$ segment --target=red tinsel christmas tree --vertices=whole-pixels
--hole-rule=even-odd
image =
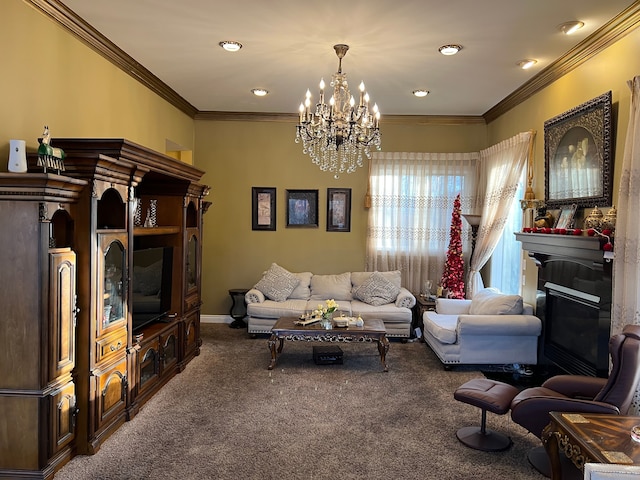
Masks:
[[[449,289],[449,298],[465,299],[464,288],[464,263],[462,253],[462,245],[461,234],[462,228],[461,213],[460,194],[458,194],[454,202],[450,232],[450,241],[447,253],[447,258],[441,282],[442,288]]]

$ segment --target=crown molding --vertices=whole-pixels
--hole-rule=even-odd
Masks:
[[[194,117],[195,120],[216,121],[245,121],[297,123],[299,119],[298,113],[274,113],[240,112],[206,111],[199,111]],[[383,115],[384,124],[419,125],[460,125],[485,124],[485,119],[481,116],[454,116],[434,115],[430,116],[422,115]]]
[[[593,57],[637,27],[640,22],[640,0],[638,0],[571,50],[544,69],[481,116],[440,116],[384,115],[384,122],[391,124],[421,124],[456,125],[489,123]],[[226,112],[200,111],[163,82],[72,11],[59,0],[24,0],[51,18],[112,63],[187,115],[195,119],[226,121],[258,121],[295,122],[298,117],[297,113]]]
[[[636,1],[630,6],[576,46],[536,75],[489,110],[482,116],[488,124],[541,90],[587,61],[638,27],[640,20],[640,1]]]
[[[125,72],[187,115],[194,117],[198,110],[143,66],[104,36],[71,10],[58,0],[24,0],[39,10],[69,31],[84,43]]]

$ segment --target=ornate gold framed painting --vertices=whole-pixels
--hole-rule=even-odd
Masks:
[[[612,196],[613,163],[612,150],[612,95],[610,91],[545,122],[544,127],[545,159],[545,203],[548,208],[561,208],[569,204],[575,204],[579,207],[587,207],[597,205],[610,205]]]

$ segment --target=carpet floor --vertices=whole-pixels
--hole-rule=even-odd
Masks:
[[[222,324],[202,324],[203,345],[201,353],[142,407],[138,415],[107,439],[95,456],[76,456],[55,475],[55,480],[176,479],[365,479],[378,478],[401,479],[544,479],[529,466],[526,451],[540,443],[536,438],[511,421],[510,417],[488,414],[488,427],[509,435],[514,443],[507,451],[491,453],[468,449],[456,439],[455,433],[459,427],[480,424],[480,409],[453,400],[454,390],[469,379],[483,377],[478,370],[445,371],[429,347],[419,342],[405,343],[392,340],[388,356],[389,372],[383,373],[376,345],[370,344],[340,344],[345,356],[343,365],[315,365],[312,356],[312,344],[287,342],[274,370],[267,370],[270,359],[266,338],[249,339],[246,330],[231,329]]]

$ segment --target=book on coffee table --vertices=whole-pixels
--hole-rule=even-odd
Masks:
[[[322,319],[313,317],[311,318],[301,318],[294,322],[297,325],[302,325],[304,326],[312,324],[320,321]]]

